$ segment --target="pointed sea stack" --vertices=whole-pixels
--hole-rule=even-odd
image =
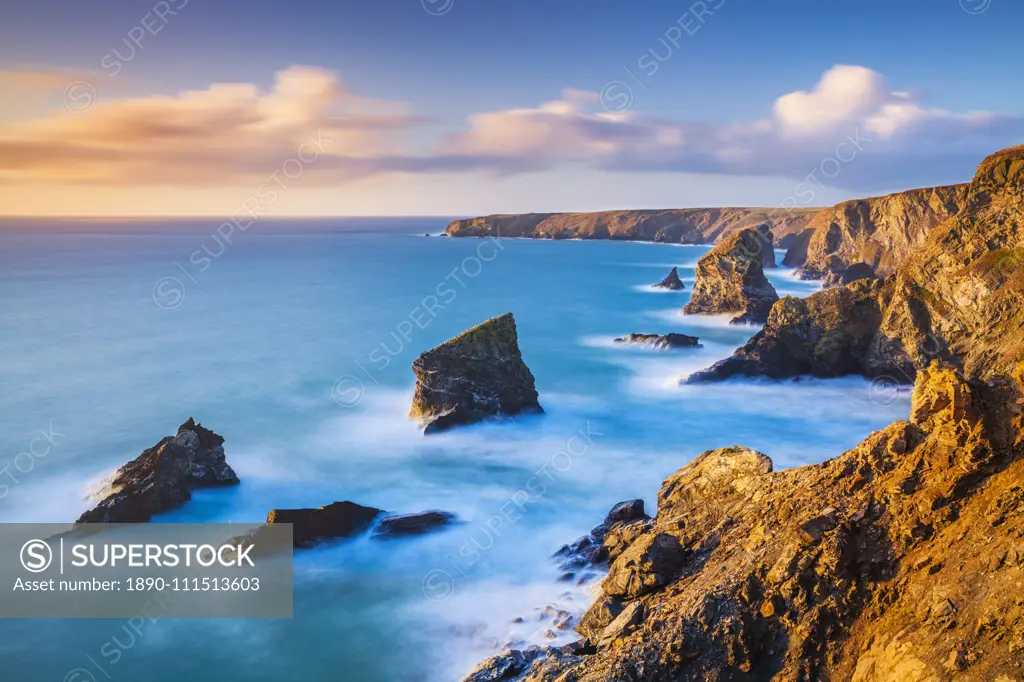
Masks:
[[[685,285],[678,275],[677,267],[673,267],[667,277],[659,283],[653,286],[656,288],[660,288],[672,290],[680,290],[685,289]]]
[[[417,385],[410,416],[423,423],[425,433],[437,432],[461,424],[468,424],[499,415],[513,415],[523,412],[541,412],[534,377],[522,359],[513,314],[507,313],[491,319],[420,355],[413,363],[413,370],[417,377]]]
[[[691,300],[682,310],[688,314],[705,314],[738,313],[731,323],[764,323],[773,305],[779,298],[774,288],[764,275],[765,251],[770,249],[765,242],[765,236],[757,229],[749,228],[736,233],[719,244],[699,260],[696,271],[696,280]]]
[[[224,438],[189,418],[178,430],[175,437],[168,436],[119,469],[115,474],[104,497],[97,506],[80,517],[77,523],[137,523],[149,521],[154,515],[180,507],[191,498],[191,491],[198,488],[234,485],[239,483],[238,477],[226,461],[223,445]]]

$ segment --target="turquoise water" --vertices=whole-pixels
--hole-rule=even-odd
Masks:
[[[536,610],[551,605],[577,612],[586,607],[590,588],[562,582],[548,557],[559,545],[589,530],[616,501],[643,496],[652,509],[660,481],[705,449],[740,444],[762,450],[781,468],[822,461],[909,411],[905,396],[879,399],[860,378],[775,384],[743,380],[715,386],[678,386],[677,377],[724,357],[756,331],[751,327],[729,327],[725,319],[681,317],[688,293],[650,290],[675,265],[690,286],[695,262],[708,248],[632,243],[423,238],[444,229],[444,219],[262,222],[227,243],[213,235],[215,222],[8,222],[0,226],[0,378],[0,467],[6,467],[0,521],[72,521],[87,508],[94,483],[192,416],[225,436],[228,459],[244,482],[232,490],[205,491],[160,521],[254,521],[276,507],[315,506],[346,499],[399,512],[438,508],[456,512],[464,522],[442,533],[387,544],[364,539],[303,552],[296,559],[295,617],[290,620],[156,621],[133,633],[124,621],[0,621],[0,658],[17,680],[267,681],[298,680],[452,681],[508,640],[548,643]],[[545,415],[464,428],[426,439],[406,417],[414,385],[410,364],[417,354],[490,317],[510,311],[516,315],[524,358],[535,374]],[[704,348],[674,352],[615,347],[610,339],[628,332],[672,332],[698,335]],[[817,287],[778,269],[769,275],[781,293],[807,295]],[[45,456],[19,457],[42,431],[53,441]]]

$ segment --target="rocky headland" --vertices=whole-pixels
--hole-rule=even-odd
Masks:
[[[412,364],[417,383],[410,416],[420,421],[426,433],[437,432],[457,425],[472,423],[500,415],[514,415],[525,412],[541,412],[534,377],[522,359],[514,317],[510,312],[491,319],[420,355]]]
[[[1004,150],[985,159],[964,192],[962,210],[929,231],[922,245],[905,257],[893,274],[883,280],[867,279],[817,293],[803,300],[788,297],[773,305],[766,326],[731,357],[690,378],[694,381],[716,380],[738,375],[761,375],[780,378],[805,374],[827,377],[853,373],[911,384],[918,371],[936,359],[952,363],[974,379],[1009,375],[1024,356],[1024,146]]]
[[[673,267],[667,277],[657,284],[653,285],[655,288],[659,288],[671,290],[681,290],[685,289],[685,284],[679,277],[677,267]]]
[[[494,215],[452,221],[446,229],[446,235],[454,237],[521,237],[543,239],[607,239],[689,244],[717,243],[739,231],[768,223],[773,233],[776,247],[787,248],[807,229],[812,218],[821,209],[815,208],[783,209],[779,208],[695,208],[659,210],[627,210],[579,213],[545,213]]]
[[[577,627],[583,639],[566,647],[505,652],[481,664],[466,681],[563,682],[797,680],[869,682],[1020,682],[1024,677],[1024,454],[1022,371],[1017,379],[967,380],[959,370],[936,363],[918,372],[910,416],[868,436],[859,446],[822,464],[775,472],[768,456],[741,446],[708,451],[666,479],[658,495],[657,516],[606,523],[560,554],[610,562],[601,591]]]
[[[762,229],[748,228],[735,233],[716,246],[699,260],[696,269],[696,278],[690,302],[682,309],[685,314],[736,314],[731,323],[764,323],[773,305],[778,299],[777,293],[764,274],[765,252],[772,253],[769,233]]]
[[[664,335],[652,334],[632,333],[624,337],[615,338],[612,343],[619,344],[630,344],[651,346],[658,349],[695,348],[701,347],[699,338],[679,333],[669,333]]]
[[[223,446],[224,438],[189,418],[178,430],[176,436],[168,436],[116,471],[109,483],[101,493],[101,501],[92,509],[82,514],[76,523],[137,523],[149,521],[154,515],[174,509],[191,499],[192,490],[199,488],[238,485],[239,478],[227,463]]]

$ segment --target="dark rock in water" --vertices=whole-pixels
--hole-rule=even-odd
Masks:
[[[890,376],[903,380],[913,376],[914,368],[900,361],[901,355],[876,344],[874,340],[883,321],[882,300],[886,298],[885,286],[874,279],[857,281],[845,287],[824,290],[804,299],[786,296],[773,307],[765,326],[731,357],[720,361],[708,369],[696,373],[685,379],[686,384],[721,380],[736,376],[763,376],[780,379],[806,374],[827,378],[857,373],[873,376]]]
[[[590,533],[579,538],[571,544],[563,545],[552,557],[563,571],[575,571],[591,565],[601,564],[619,554],[629,542],[650,529],[650,520],[644,511],[644,501],[639,499],[618,503],[612,508],[602,524],[592,529]]]
[[[764,323],[772,306],[779,298],[774,288],[764,275],[765,251],[771,252],[774,264],[774,253],[758,230],[748,228],[731,236],[702,257],[698,262],[693,293],[690,302],[682,309],[685,314],[705,314],[738,313],[731,323]]]
[[[527,670],[541,651],[537,648],[532,648],[524,651],[512,650],[495,656],[478,665],[468,676],[464,678],[462,682],[500,682],[506,680],[512,680]]]
[[[235,485],[239,483],[238,477],[226,462],[222,437],[189,418],[173,437],[166,437],[118,470],[111,479],[110,490],[97,506],[80,517],[77,523],[137,523],[149,521],[154,515],[177,508],[189,500],[193,489],[204,487]]]
[[[613,342],[617,344],[635,344],[650,345],[656,348],[663,349],[688,348],[701,347],[698,337],[677,333],[671,333],[663,335],[635,333],[632,333],[625,337],[615,338]]]
[[[295,547],[309,547],[326,540],[350,537],[367,531],[382,512],[378,509],[367,507],[348,501],[344,501],[317,508],[281,509],[272,511],[268,514],[267,523],[293,523],[293,543]]]
[[[514,415],[523,412],[541,412],[534,377],[524,362],[518,344],[516,325],[512,313],[506,314],[489,320],[422,354],[412,364],[418,380],[410,416],[420,420],[426,434],[500,415]]]
[[[424,236],[427,237],[431,237],[431,234],[429,233],[425,233]]]
[[[852,282],[863,279],[873,279],[877,278],[874,268],[870,265],[866,263],[856,263],[839,270],[829,270],[823,281],[823,287],[829,287],[844,286]]]
[[[679,277],[677,267],[673,267],[667,277],[653,287],[674,290],[680,290],[685,289],[685,284]]]
[[[374,530],[375,537],[389,538],[423,534],[440,527],[446,526],[455,522],[456,516],[452,513],[440,511],[429,511],[417,514],[393,515],[382,518]]]

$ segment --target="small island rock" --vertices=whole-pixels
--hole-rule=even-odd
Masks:
[[[198,488],[234,485],[239,483],[238,477],[226,462],[223,437],[189,419],[178,428],[177,435],[166,437],[115,472],[108,489],[97,506],[81,515],[77,523],[139,523],[149,521],[154,515],[174,509],[191,499],[191,491]]]
[[[541,412],[534,376],[524,362],[519,347],[515,321],[511,312],[491,319],[420,355],[413,363],[413,370],[417,377],[417,384],[410,416],[423,423],[425,433],[440,431],[456,425],[476,422],[499,415],[514,415],[524,412]]]
[[[382,512],[378,509],[364,506],[348,501],[341,501],[317,508],[277,509],[270,511],[267,518],[267,524],[288,523],[293,524],[293,543],[296,548],[309,547],[325,540],[347,538],[367,531]]]
[[[679,277],[677,267],[673,267],[667,277],[657,284],[653,285],[656,288],[660,288],[672,290],[680,290],[685,289],[685,284]]]
[[[731,323],[765,323],[773,304],[780,298],[774,288],[764,275],[764,253],[766,249],[763,236],[758,230],[749,228],[731,236],[702,257],[697,263],[696,280],[691,300],[683,309],[684,314],[699,314],[738,313]]]
[[[679,333],[671,333],[663,335],[651,334],[632,333],[624,337],[615,338],[613,342],[617,344],[636,344],[649,345],[659,349],[690,348],[700,347],[699,338]]]

